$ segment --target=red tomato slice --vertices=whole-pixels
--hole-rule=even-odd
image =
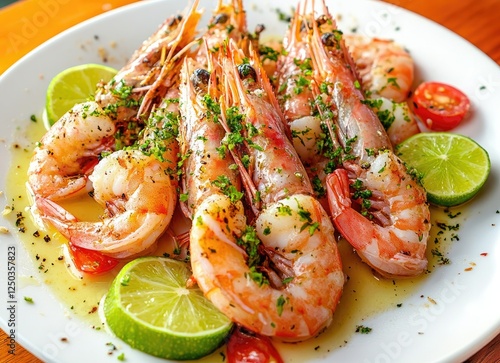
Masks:
[[[436,82],[424,82],[417,87],[412,97],[413,101],[413,108],[414,112],[429,129],[437,131],[445,131],[450,130],[457,126],[463,119],[469,110],[470,106],[470,102],[467,96],[459,90],[449,85]]]
[[[271,341],[268,337],[258,335],[248,331],[240,327],[237,327],[231,336],[227,345],[227,353],[228,363],[283,363],[283,360]]]
[[[99,252],[79,247],[74,245],[70,242],[69,247],[73,261],[76,267],[81,271],[92,274],[97,274],[105,272],[110,270],[116,266],[120,262],[116,259],[105,255]]]

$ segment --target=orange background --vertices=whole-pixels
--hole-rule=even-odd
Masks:
[[[85,20],[102,13],[130,3],[136,2],[138,0],[87,0],[83,1],[73,0],[22,0],[7,6],[0,10],[0,73],[4,72],[7,68],[31,50],[62,31]]]

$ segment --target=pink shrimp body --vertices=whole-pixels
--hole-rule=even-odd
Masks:
[[[414,78],[414,62],[410,55],[402,46],[391,40],[376,38],[371,38],[360,35],[344,35],[345,42],[355,62],[364,89],[374,95],[383,97],[398,102],[405,101],[409,96]]]
[[[167,20],[143,45],[109,83],[98,85],[94,101],[76,105],[49,129],[35,149],[28,170],[28,184],[35,198],[46,198],[57,201],[91,189],[88,178],[103,151],[111,152],[121,147],[130,145],[137,141],[141,123],[147,118],[153,103],[158,105],[169,88],[169,76],[165,71],[169,66],[168,60],[172,60],[193,41],[196,31],[196,26],[202,14],[196,10],[197,0],[183,19],[177,15]]]
[[[141,131],[138,142],[128,148],[114,151],[103,157],[92,169],[88,179],[92,183],[94,200],[104,208],[104,214],[98,222],[91,222],[77,219],[56,203],[52,195],[35,194],[35,205],[41,213],[42,219],[50,223],[75,246],[100,252],[106,255],[118,258],[126,258],[143,254],[151,250],[170,223],[177,201],[177,158],[179,149],[177,139],[177,125],[179,117],[178,102],[179,72],[186,53],[186,48],[179,49],[178,44],[185,44],[189,48],[189,40],[193,39],[196,24],[201,15],[196,9],[196,1],[185,17],[177,23],[175,34],[166,35],[169,41],[165,46],[168,52],[150,89],[157,89],[152,93],[146,92],[143,101],[149,104],[144,107],[145,113],[136,116],[144,121],[146,125]],[[96,133],[93,129],[87,130],[89,117],[81,117],[81,128],[75,128],[76,132],[85,130],[91,135]],[[99,119],[95,123],[96,131],[114,133],[113,121],[105,130]],[[74,142],[74,138],[66,140],[62,141]],[[157,97],[161,94],[162,98],[158,102]],[[78,154],[77,147],[74,154]]]
[[[391,152],[382,152],[377,158],[373,160],[368,169],[357,169],[358,173],[351,174],[358,180],[362,180],[366,190],[378,191],[373,193],[383,205],[382,209],[373,213],[378,213],[378,221],[371,220],[360,214],[352,205],[349,175],[350,171],[343,169],[338,169],[327,177],[327,189],[333,221],[337,229],[349,242],[356,250],[360,257],[383,276],[392,277],[408,277],[418,275],[424,272],[427,266],[427,261],[425,255],[430,225],[430,216],[427,204],[425,191],[407,174],[406,169],[400,160]]]
[[[318,106],[323,112],[324,122],[328,122],[333,137],[337,138],[344,148],[343,166],[327,178],[327,189],[332,218],[337,229],[351,244],[365,261],[382,275],[394,277],[404,277],[413,276],[423,273],[427,265],[425,254],[430,227],[430,214],[424,189],[413,177],[394,153],[388,136],[378,118],[364,100],[360,85],[353,72],[352,60],[344,44],[342,34],[337,30],[335,22],[324,5],[322,17],[328,21],[312,22],[310,42],[312,60],[316,81],[321,91],[316,97]]]
[[[209,196],[196,207],[190,237],[191,259],[194,276],[207,297],[223,312],[235,322],[255,332],[288,340],[304,340],[317,334],[329,325],[341,295],[344,281],[341,262],[334,237],[334,228],[321,205],[312,195],[312,189],[305,170],[284,131],[284,123],[268,80],[255,54],[250,63],[244,63],[234,44],[229,42],[228,53],[221,53],[219,61],[221,73],[215,78],[221,80],[221,122],[226,130],[226,144],[239,168],[248,198],[256,215],[254,227],[247,224],[246,214],[241,201],[231,201],[231,194],[220,191]]]
[[[420,131],[418,124],[409,107],[407,102],[414,79],[414,63],[410,54],[399,44],[391,40],[349,34],[344,36],[345,43],[354,60],[362,87],[368,99],[370,99],[369,105],[374,109],[385,128],[391,141],[394,146]]]
[[[105,208],[105,214],[101,220],[96,222],[80,221],[67,212],[49,199],[36,199],[37,206],[42,213],[45,220],[51,223],[73,244],[80,247],[101,252],[112,257],[123,258],[142,254],[148,251],[169,225],[176,203],[175,185],[171,180],[171,176],[165,173],[165,166],[153,156],[147,156],[139,150],[120,150],[111,154],[99,163],[90,177],[94,185],[94,199]]]
[[[99,153],[111,149],[115,142],[114,137],[116,130],[115,124],[94,101],[76,105],[57,122],[51,128],[42,138],[35,150],[28,169],[28,184],[33,194],[38,197],[50,198],[55,201],[69,197],[83,191],[91,191],[91,186],[88,180],[88,175],[97,163]],[[75,145],[80,145],[76,149]]]

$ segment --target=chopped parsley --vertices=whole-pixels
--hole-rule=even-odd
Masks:
[[[202,101],[205,106],[207,110],[207,115],[206,113],[207,119],[208,119],[214,122],[218,123],[221,112],[220,104],[210,97],[211,96],[207,94],[203,97]]]
[[[286,300],[283,295],[279,295],[281,296],[277,299],[277,311],[279,316],[281,316],[283,312],[284,304],[288,301],[288,297]]]
[[[237,190],[237,189],[231,182],[229,178],[225,175],[220,175],[216,180],[212,181],[213,185],[219,188],[224,195],[228,196],[231,202],[234,203],[238,201],[243,197],[244,193]]]
[[[361,325],[357,325],[356,328],[355,332],[358,333],[365,334],[369,334],[372,330],[372,328]]]
[[[400,87],[398,83],[397,82],[397,78],[393,77],[391,77],[387,79],[387,83],[389,86],[389,84],[394,86],[395,87],[399,89]]]
[[[443,253],[436,248],[435,248],[431,250],[432,255],[438,258],[438,264],[443,265],[451,264],[450,263],[451,261],[446,257],[443,254]]]
[[[120,282],[121,285],[124,286],[128,286],[128,285],[130,282],[130,276],[131,275],[127,274],[123,276]]]
[[[248,274],[249,277],[258,284],[259,287],[265,284],[269,284],[269,280],[266,278],[262,272],[257,271],[256,266],[252,266],[250,267],[250,271]]]
[[[260,261],[260,256],[258,252],[258,247],[261,242],[257,235],[256,229],[250,226],[246,226],[246,227],[241,236],[237,240],[238,245],[244,248],[248,256],[248,260],[247,265],[251,268],[257,265]]]
[[[292,211],[290,206],[285,205],[281,205],[277,207],[278,211],[278,215],[284,216],[285,215],[291,216],[292,215]]]
[[[371,215],[368,211],[371,206],[370,198],[372,197],[372,192],[364,187],[363,183],[360,179],[356,179],[351,185],[354,190],[353,199],[360,200],[361,208],[361,214],[366,217],[371,217]]]
[[[319,222],[313,222],[313,221],[311,217],[311,212],[308,211],[303,208],[297,201],[298,208],[298,212],[297,212],[300,218],[300,220],[304,222],[300,229],[301,232],[306,229],[307,229],[311,237],[314,233],[319,227],[320,226]]]
[[[277,61],[280,53],[274,49],[268,46],[262,45],[259,46],[259,51],[261,58],[262,61],[268,59],[272,61]]]
[[[315,192],[317,198],[320,198],[325,196],[326,194],[326,189],[321,181],[321,180],[318,175],[315,175],[311,180],[314,192]]]
[[[287,23],[291,22],[292,16],[285,13],[280,9],[278,8],[277,7],[276,11],[279,20]]]
[[[306,58],[302,60],[298,59],[299,58],[294,58],[293,61],[295,65],[299,67],[299,69],[303,72],[302,74],[307,76],[311,76],[312,74],[313,69],[312,64],[312,59],[310,58]]]

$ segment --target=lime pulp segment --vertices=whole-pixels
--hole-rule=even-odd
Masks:
[[[65,69],[54,77],[49,84],[46,94],[46,98],[45,111],[47,119],[50,125],[54,124],[58,120],[69,110],[76,104],[92,99],[94,95],[99,82],[109,82],[117,72],[114,68],[97,64],[83,64]]]
[[[464,203],[476,195],[486,181],[490,171],[490,161],[488,153],[476,142],[470,138],[462,135],[442,132],[443,133],[422,133],[415,135],[398,145],[396,149],[399,157],[410,166],[416,169],[422,176],[422,183],[427,191],[429,202],[438,205],[450,207]]]

